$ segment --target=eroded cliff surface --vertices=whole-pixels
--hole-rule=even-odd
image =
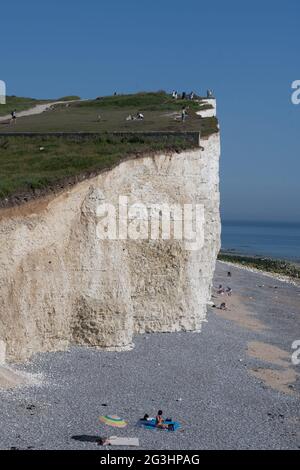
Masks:
[[[206,314],[206,304],[209,299],[216,258],[220,245],[219,192],[219,157],[220,151],[219,134],[214,134],[209,139],[201,141],[201,148],[172,154],[162,154],[124,161],[116,167],[94,178],[84,181],[56,196],[9,211],[0,212],[0,340],[6,343],[7,360],[27,360],[34,352],[60,350],[74,344],[78,344],[113,349],[127,349],[132,347],[134,335],[142,332],[199,331]],[[117,207],[120,196],[127,197],[129,206],[135,203],[149,204],[201,204],[204,210],[203,245],[200,249],[187,249],[184,240],[119,239],[102,241],[97,235],[97,225],[99,221],[98,206],[107,202]]]

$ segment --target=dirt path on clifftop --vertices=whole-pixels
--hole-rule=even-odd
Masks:
[[[75,102],[80,100],[71,100],[69,101],[61,101],[51,102],[44,104],[39,104],[30,109],[18,112],[17,113],[17,118],[40,114],[50,109],[50,108],[59,104],[67,104],[71,102]],[[11,115],[9,114],[4,116],[0,116],[0,122],[2,122],[7,121],[11,119]]]

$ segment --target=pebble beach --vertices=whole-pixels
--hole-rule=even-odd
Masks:
[[[232,296],[218,295],[215,288],[212,299],[215,306],[225,301],[227,310],[209,307],[207,318],[200,333],[180,333],[141,335],[135,338],[135,349],[123,352],[106,352],[90,348],[74,347],[67,351],[35,355],[29,363],[9,366],[35,379],[32,383],[7,389],[0,389],[1,449],[106,449],[98,445],[99,436],[138,437],[141,449],[300,449],[300,366],[292,363],[292,343],[300,337],[300,286],[257,272],[218,262],[213,284],[232,287]],[[158,409],[162,409],[165,417],[170,417],[181,423],[181,429],[175,432],[155,429],[148,430],[136,425],[145,412],[154,417]],[[128,425],[122,429],[111,428],[99,422],[99,415],[116,414],[127,421]]]

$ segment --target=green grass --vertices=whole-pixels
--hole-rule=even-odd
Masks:
[[[224,252],[219,252],[218,259],[222,261],[235,263],[235,264],[247,266],[251,267],[267,272],[286,275],[292,278],[296,279],[300,278],[300,267],[293,264],[283,260],[278,260],[267,258],[247,256],[238,255]]]
[[[100,137],[91,137],[78,139],[61,137],[20,137],[0,138],[0,200],[15,195],[26,193],[32,193],[38,190],[55,186],[79,175],[88,176],[92,173],[111,167],[130,155],[152,151],[167,150],[179,150],[193,147],[191,143],[182,138],[172,137],[162,140],[154,140],[150,138],[134,136],[128,137],[116,137],[108,135]],[[45,149],[40,150],[41,146]]]
[[[179,116],[177,120],[175,115],[153,111],[146,112],[144,121],[126,121],[126,117],[130,114],[136,114],[136,109],[116,110],[112,110],[97,108],[77,108],[75,112],[72,106],[67,108],[63,105],[53,111],[48,111],[39,115],[34,115],[23,118],[18,118],[15,125],[10,125],[7,123],[0,122],[0,133],[23,132],[113,132],[117,131],[128,132],[169,131],[178,132],[193,131],[200,132],[204,136],[218,131],[216,118],[206,118],[202,119],[193,112],[189,112],[186,122],[181,122]]]
[[[0,122],[0,133],[19,132],[76,132],[80,131],[87,132],[108,132],[121,131],[125,132],[169,131],[179,132],[184,131],[201,131],[203,137],[218,131],[217,118],[207,118],[201,119],[195,112],[200,109],[206,109],[212,106],[197,101],[181,100],[175,100],[164,92],[157,93],[140,93],[133,95],[125,95],[105,97],[100,99],[57,105],[53,111],[49,111],[36,115],[18,118],[16,124],[12,126],[7,122]],[[135,115],[138,111],[143,112],[145,119],[141,121],[125,121],[128,114]],[[180,113],[183,106],[188,107],[188,116],[185,122],[181,122]]]
[[[133,94],[101,97],[97,98],[96,100],[84,101],[80,103],[74,103],[74,106],[87,108],[88,107],[95,107],[101,109],[107,108],[111,109],[118,108],[116,109],[135,108],[140,111],[153,111],[180,110],[183,106],[187,106],[195,110],[200,108],[196,101],[184,100],[175,100],[168,94],[162,91],[160,92],[145,92]]]
[[[201,137],[207,137],[211,135],[219,132],[218,121],[219,120],[215,117],[206,117],[208,118],[203,118],[201,121],[200,129],[201,131]]]

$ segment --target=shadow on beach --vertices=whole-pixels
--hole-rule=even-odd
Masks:
[[[87,442],[98,443],[100,439],[100,437],[99,436],[83,435],[75,435],[71,437],[73,438],[71,439],[82,442]]]

